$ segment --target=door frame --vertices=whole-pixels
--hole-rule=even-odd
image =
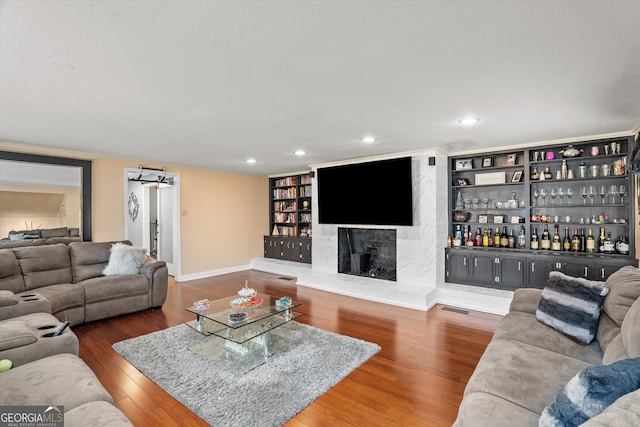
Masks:
[[[181,244],[180,235],[181,237],[180,226],[180,174],[176,173],[164,172],[163,175],[173,179],[173,230],[173,267],[169,273],[177,281],[181,281]],[[124,183],[123,202],[124,234],[124,239],[128,239],[129,232],[128,227],[128,216],[129,181],[128,174],[140,172],[140,168],[124,168]]]

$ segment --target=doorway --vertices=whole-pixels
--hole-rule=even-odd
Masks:
[[[180,280],[180,175],[167,172],[163,169],[139,168],[140,169],[125,168],[125,238],[131,241],[134,246],[148,248],[150,256],[166,262],[169,274]]]

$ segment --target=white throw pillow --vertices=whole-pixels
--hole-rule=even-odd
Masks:
[[[115,243],[110,250],[110,256],[108,264],[102,273],[105,275],[113,275],[138,274],[145,258],[146,253],[146,249],[133,247],[122,243]]]

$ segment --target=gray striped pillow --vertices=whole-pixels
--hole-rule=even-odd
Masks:
[[[566,335],[582,344],[590,344],[595,337],[601,308],[608,290],[604,282],[591,281],[586,279],[568,276],[560,272],[552,271],[542,293],[540,302],[536,312],[536,319],[542,323]]]

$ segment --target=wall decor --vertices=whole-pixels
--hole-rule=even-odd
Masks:
[[[459,159],[457,160],[456,161],[456,170],[466,170],[473,169],[473,163],[472,159]]]
[[[482,161],[482,167],[484,168],[493,166],[493,157],[484,157]]]
[[[517,154],[515,152],[514,154],[510,154],[506,156],[506,160],[505,165],[508,166],[514,166],[516,163],[517,158]]]
[[[521,181],[523,173],[523,171],[515,171],[512,178],[511,182],[513,183],[517,183]]]
[[[128,200],[128,213],[132,221],[135,222],[136,219],[138,215],[139,209],[139,203],[137,198],[135,194],[132,192]]]

